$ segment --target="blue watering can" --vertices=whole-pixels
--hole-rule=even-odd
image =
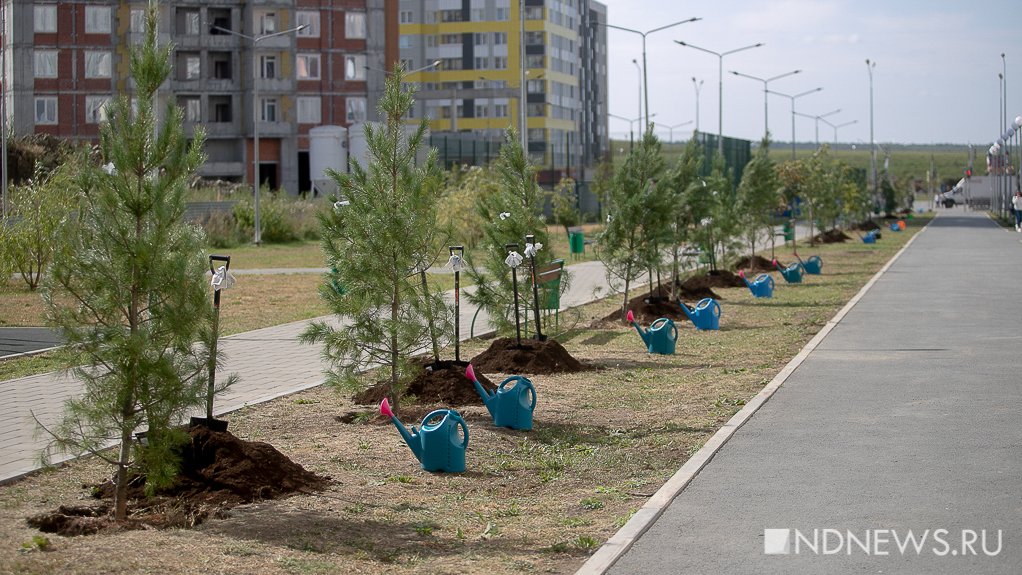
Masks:
[[[889,227],[891,231],[900,232],[902,229],[898,224],[897,222],[892,222]]]
[[[802,260],[796,251],[794,255],[799,259],[805,273],[813,275],[821,275],[822,267],[822,261],[819,256],[815,255],[811,256],[806,260]]]
[[[878,234],[876,230],[872,230],[862,237],[863,243],[868,244],[874,244],[878,238]]]
[[[442,409],[431,412],[423,418],[419,431],[413,425],[410,433],[394,414],[386,397],[380,404],[380,413],[389,417],[425,471],[465,472],[465,453],[469,440],[469,433],[466,423],[457,411],[449,409]],[[460,439],[458,431],[460,426],[464,437]],[[440,421],[435,423],[431,421],[439,417]]]
[[[478,381],[475,375],[473,367],[470,363],[466,369],[466,377],[472,381],[476,390],[483,400],[496,426],[522,430],[531,430],[533,423],[533,414],[536,404],[537,396],[534,386],[528,378],[521,376],[515,376],[509,377],[502,382],[494,393],[487,392]]]
[[[740,270],[738,275],[741,277],[755,298],[772,298],[772,294],[774,289],[774,281],[771,275],[765,274],[759,274],[752,283],[745,277],[744,270]]]
[[[721,308],[718,302],[712,298],[702,298],[692,309],[683,302],[679,302],[684,312],[691,321],[697,330],[719,330],[719,320],[721,313]]]
[[[677,328],[672,319],[666,318],[659,318],[653,322],[648,330],[644,330],[635,322],[633,313],[630,309],[627,313],[627,320],[632,323],[636,330],[642,338],[647,347],[648,352],[666,355],[671,355],[675,353],[676,344],[678,333]]]
[[[781,273],[787,283],[802,283],[803,271],[802,266],[800,262],[796,262],[786,267],[782,266],[775,258],[772,262]]]

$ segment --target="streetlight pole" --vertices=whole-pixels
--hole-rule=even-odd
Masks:
[[[698,132],[699,130],[699,98],[701,87],[705,81],[701,80],[698,80],[694,77],[691,77],[695,93],[695,104],[696,102],[695,111],[695,131]]]
[[[801,97],[817,92],[822,91],[823,87],[817,87],[817,88],[793,95],[768,90],[768,93],[789,98],[791,105],[792,123],[792,134],[791,138],[792,156],[792,160],[796,159],[795,142],[795,118],[796,114],[795,107],[795,100]]]
[[[646,31],[642,31],[614,25],[607,23],[603,24],[608,28],[639,34],[642,38],[642,68],[643,74],[642,78],[643,92],[645,95],[645,122],[648,126],[651,116],[649,112],[648,91],[648,79],[646,75],[647,65],[646,37],[650,34],[677,26],[683,24],[700,20],[702,18],[694,17],[684,20],[675,22]],[[642,116],[641,109],[640,110],[640,116]]]
[[[630,119],[626,117],[610,113],[608,113],[608,117],[624,121],[629,123],[630,141],[630,151],[634,148],[633,127],[635,123],[644,120],[641,116],[634,119]],[[650,116],[651,118],[656,116],[655,113]]]
[[[794,113],[797,115],[812,119],[814,119],[815,123],[815,142],[818,149],[819,147],[819,124],[820,120],[835,114],[841,112],[841,109],[837,109],[820,115],[812,115],[800,113]]]
[[[718,107],[718,153],[723,156],[723,141],[722,128],[723,106],[723,85],[722,81],[723,75],[723,57],[738,52],[763,46],[763,43],[758,43],[722,52],[717,52],[687,43],[679,40],[674,40],[677,44],[695,49],[718,57],[719,64],[718,71],[718,92],[719,98]]]
[[[730,73],[734,75],[758,81],[763,83],[764,101],[764,139],[769,138],[768,113],[768,86],[769,82],[786,77],[801,73],[801,68],[796,70],[768,78],[761,78],[731,70]]]
[[[873,70],[876,66],[876,62],[866,58],[865,61],[869,76],[869,95],[870,117],[870,133],[871,155],[871,169],[873,188],[873,194],[874,202],[878,202],[877,187],[876,147],[874,135],[874,111],[873,88]]]
[[[636,66],[638,74],[638,117],[641,119],[643,115],[643,85],[642,83],[644,74],[643,68],[639,66],[637,60],[633,58],[632,63]],[[648,128],[648,119],[647,124],[640,133],[640,137]]]
[[[832,123],[827,120],[821,118],[822,121],[829,126],[834,130],[834,137],[833,141],[835,145],[838,143],[838,129],[851,125],[856,124],[857,120],[848,121],[841,124],[836,125]]]
[[[260,173],[259,148],[260,144],[259,135],[259,125],[261,118],[261,103],[258,96],[259,79],[262,73],[261,68],[256,60],[255,47],[260,41],[302,31],[306,26],[302,25],[283,31],[256,36],[246,34],[214,25],[210,28],[232,35],[249,40],[252,44],[252,56],[253,68],[259,70],[257,74],[253,74],[252,94],[253,106],[253,134],[254,146],[253,159],[254,229],[254,245],[261,246],[260,193],[261,184]]]
[[[693,123],[693,119],[682,123],[670,126],[666,126],[669,130],[669,141],[673,143],[673,129],[681,127]]]

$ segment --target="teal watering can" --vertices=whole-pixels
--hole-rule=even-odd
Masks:
[[[648,330],[643,330],[635,320],[633,312],[630,309],[627,313],[627,319],[635,328],[646,345],[649,353],[653,353],[667,355],[671,355],[675,353],[676,344],[678,333],[677,327],[671,319],[667,318],[659,318],[653,322]]]
[[[781,273],[787,283],[802,283],[803,273],[801,262],[796,262],[786,267],[782,266],[775,258],[772,262]]]
[[[802,260],[796,251],[795,255],[799,260],[805,273],[813,275],[821,275],[822,267],[822,261],[819,256],[815,255],[811,256],[806,260]]]
[[[899,232],[902,231],[900,226],[896,222],[892,222],[889,226],[890,230],[895,232]]]
[[[865,235],[861,237],[864,244],[874,244],[879,236],[876,230],[872,230]]]
[[[774,286],[774,282],[771,275],[765,274],[759,274],[752,283],[745,277],[744,270],[740,270],[738,275],[741,277],[755,298],[772,298]]]
[[[424,417],[419,430],[412,426],[410,433],[394,414],[386,398],[380,403],[380,413],[389,417],[413,453],[420,462],[423,469],[430,472],[443,471],[456,473],[465,471],[465,454],[469,439],[469,433],[466,423],[457,411],[450,409],[442,409],[431,412]],[[463,439],[458,435],[460,426]],[[441,419],[437,422],[432,422],[437,418]]]
[[[684,312],[691,321],[697,330],[719,330],[719,320],[721,313],[721,308],[718,302],[712,298],[704,298],[691,308],[683,302],[678,301]]]
[[[473,367],[470,363],[466,369],[466,377],[473,382],[474,387],[483,400],[496,426],[522,430],[531,430],[533,423],[533,413],[536,405],[537,395],[533,384],[528,378],[521,376],[513,376],[506,379],[500,384],[494,393],[487,392],[478,381],[475,375]]]

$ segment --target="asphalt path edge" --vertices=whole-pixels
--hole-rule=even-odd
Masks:
[[[585,562],[575,575],[601,575],[607,572],[653,524],[666,510],[671,503],[727,442],[772,396],[830,332],[913,243],[918,236],[926,231],[932,219],[924,228],[914,235],[859,291],[799,352],[780,372],[737,413],[716,432],[624,525]]]

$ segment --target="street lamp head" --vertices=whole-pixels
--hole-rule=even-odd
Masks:
[[[674,40],[674,42],[680,45],[685,46],[689,46],[684,41],[676,40]]]
[[[1022,116],[1017,116],[1014,120],[1014,125],[1018,128],[1022,128]]]

